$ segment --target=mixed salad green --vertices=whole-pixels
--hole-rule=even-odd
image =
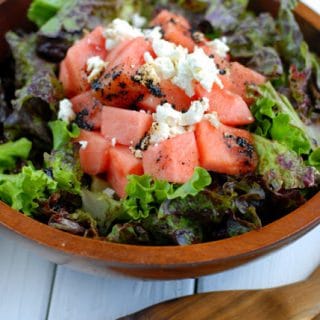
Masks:
[[[320,66],[318,57],[309,51],[292,11],[296,4],[295,0],[282,0],[276,19],[266,12],[256,15],[249,11],[247,0],[142,1],[138,0],[33,0],[27,16],[37,25],[37,30],[31,33],[20,31],[7,33],[6,38],[11,48],[12,55],[0,69],[0,199],[16,209],[55,228],[78,235],[103,239],[113,242],[168,245],[177,244],[182,245],[214,240],[237,235],[256,229],[279,218],[301,205],[319,190],[320,150]],[[71,141],[79,135],[80,130],[75,122],[70,124],[57,119],[58,103],[64,97],[63,88],[57,77],[58,64],[64,57],[68,48],[87,31],[100,24],[105,25],[116,17],[127,19],[137,12],[148,18],[160,6],[168,7],[190,17],[194,30],[201,31],[209,38],[225,37],[233,58],[266,76],[269,81],[261,86],[247,88],[255,101],[251,109],[256,121],[247,128],[254,134],[254,145],[259,158],[259,162],[255,173],[243,176],[229,176],[207,171],[200,167],[196,168],[192,177],[187,183],[180,185],[153,179],[147,175],[128,177],[127,195],[123,200],[115,197],[104,180],[83,174],[78,159],[78,144]]]

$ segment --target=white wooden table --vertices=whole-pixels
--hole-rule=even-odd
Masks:
[[[82,320],[111,320],[128,314],[162,301],[196,293],[231,289],[260,288],[277,286],[301,280],[307,277],[320,263],[320,225],[303,237],[284,248],[259,259],[236,268],[213,275],[196,279],[190,279],[174,281],[151,281],[130,279],[112,274],[106,277],[90,275],[71,270],[65,267],[53,264],[23,248],[13,241],[0,238],[0,319],[11,320],[69,320],[73,319]]]
[[[213,275],[196,279],[190,279],[175,281],[146,281],[125,278],[111,274],[107,277],[101,277],[77,272],[62,266],[58,266],[36,255],[21,247],[15,242],[0,238],[0,320],[76,320],[111,320],[128,314],[162,301],[201,292],[235,289],[247,289],[273,287],[301,280],[307,277],[320,263],[320,225],[306,235],[288,246],[255,261],[233,269]],[[304,0],[311,8],[320,13],[320,0]]]

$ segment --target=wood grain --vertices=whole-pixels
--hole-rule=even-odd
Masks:
[[[248,290],[240,291],[230,291],[204,294],[200,294],[164,303],[129,316],[120,319],[124,320],[189,320],[204,320],[208,319],[229,320],[241,319],[252,320],[268,320],[272,319],[281,320],[311,320],[320,319],[320,267],[308,280],[300,283],[279,288],[253,291]]]

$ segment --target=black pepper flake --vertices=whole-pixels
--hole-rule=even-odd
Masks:
[[[94,91],[98,91],[102,89],[102,85],[101,81],[97,80],[95,80],[91,83],[91,87]]]
[[[225,75],[226,74],[226,70],[224,69],[220,69],[219,72],[220,75]]]
[[[156,97],[160,97],[158,98],[164,97],[164,95],[161,90],[160,87],[160,86],[153,84],[153,82],[152,81],[148,81],[146,84],[146,86],[150,92],[150,93]]]
[[[120,83],[119,81],[119,87],[123,89],[126,88],[127,84],[126,83],[121,81]]]
[[[118,78],[122,73],[121,69],[120,71],[116,71],[112,73],[112,80],[114,80]]]
[[[89,130],[87,131],[92,131],[93,129],[93,125],[87,122],[85,118],[85,117],[89,115],[89,111],[85,108],[84,109],[76,114],[76,116],[75,123],[82,129]]]
[[[213,59],[214,58],[214,54],[210,54],[209,57],[209,58]]]

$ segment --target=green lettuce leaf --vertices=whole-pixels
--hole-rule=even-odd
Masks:
[[[308,159],[307,163],[312,166],[313,166],[319,170],[320,170],[320,148],[318,148],[316,149],[312,152],[308,158]]]
[[[160,218],[157,214],[153,213],[148,216],[149,217],[142,221],[142,225],[144,229],[148,232],[155,243],[156,244],[168,245],[172,244],[177,245],[188,245],[203,242],[203,231],[201,226],[199,222],[195,219],[191,219],[190,217],[174,215],[168,215]]]
[[[247,176],[241,178],[227,177],[225,182],[213,183],[209,190],[205,190],[198,193],[196,197],[190,195],[183,199],[182,198],[168,199],[161,204],[158,215],[159,220],[165,219],[169,216],[182,216],[198,223],[201,227],[205,239],[212,239],[212,235],[217,230],[226,230],[225,236],[233,236],[228,231],[228,223],[231,221],[246,228],[247,231],[260,228],[261,222],[257,211],[261,205],[265,200],[265,192],[258,182],[251,176]]]
[[[81,180],[83,173],[81,169],[79,159],[76,153],[71,146],[60,150],[54,150],[49,154],[44,152],[44,163],[45,167],[54,180],[56,181],[59,189],[70,192],[70,193],[79,194],[81,190]]]
[[[293,107],[287,98],[276,91],[273,87],[270,82],[269,82],[258,87],[257,91],[260,96],[252,107],[251,109],[256,121],[251,128],[255,133],[277,141],[285,145],[289,150],[293,150],[299,155],[304,154],[308,154],[317,147],[314,139],[309,136],[306,125],[302,121]]]
[[[28,10],[27,17],[39,27],[46,23],[49,19],[53,17],[62,6],[64,2],[64,0],[33,0]]]
[[[24,159],[24,160],[28,158],[32,145],[32,144],[29,140],[25,138],[22,138],[16,141],[10,141],[0,145],[0,173],[1,173],[6,170],[10,170],[14,168],[16,164],[17,159]]]
[[[136,221],[129,221],[131,222],[121,223],[115,224],[112,228],[111,232],[107,235],[106,240],[112,242],[130,244],[143,244],[150,243],[150,238],[148,233],[143,227],[140,222]]]
[[[74,123],[72,123],[70,128],[67,122],[60,120],[56,120],[48,123],[50,129],[51,129],[53,137],[53,148],[54,150],[58,150],[62,148],[67,145],[70,141],[70,139],[72,139],[78,137],[80,133],[80,128]]]
[[[128,215],[135,220],[148,217],[151,212],[158,212],[158,209],[162,202],[167,199],[184,198],[190,195],[195,196],[207,186],[211,183],[211,178],[208,172],[201,168],[195,168],[194,174],[185,184],[178,186],[162,180],[155,180],[147,175],[138,176],[134,175],[130,175],[128,178],[128,183],[126,189],[127,196],[123,203],[124,208]]]
[[[182,198],[183,199],[188,196],[194,196],[196,195],[206,187],[210,185],[212,180],[210,174],[205,169],[199,167],[195,168],[194,173],[190,180],[188,181],[184,184],[176,189],[173,193],[173,194],[168,195],[168,199]]]
[[[126,189],[127,196],[123,203],[124,209],[128,215],[134,219],[146,218],[150,213],[152,211],[157,211],[159,204],[165,200],[169,195],[173,193],[174,186],[167,181],[157,180],[153,180],[150,176],[146,175],[139,176],[135,175],[129,175],[128,178],[128,183]]]
[[[121,219],[124,214],[123,209],[121,202],[114,199],[105,193],[103,192],[93,192],[85,189],[81,189],[81,194],[83,210],[91,214],[92,217],[97,221],[97,225],[99,229],[100,234],[105,235],[113,222],[117,219]]]
[[[27,215],[32,215],[39,206],[39,201],[47,198],[49,194],[57,189],[57,183],[41,170],[36,170],[30,165],[22,168],[21,172],[17,174],[0,174],[0,199],[2,200],[15,209],[21,211]]]
[[[292,151],[285,145],[276,141],[273,141],[254,134],[254,144],[259,160],[257,169],[257,173],[262,176],[269,189],[273,191],[278,191],[285,188],[286,190],[298,188],[303,189],[309,187],[315,186],[317,180],[319,176],[319,173],[315,167],[305,165],[302,158]]]

